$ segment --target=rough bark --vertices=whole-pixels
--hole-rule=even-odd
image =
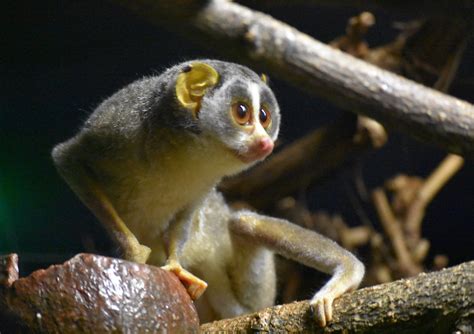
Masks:
[[[191,301],[184,288],[174,276],[158,268],[89,254],[81,254],[64,264],[37,271],[28,277],[17,279],[18,269],[15,256],[0,257],[0,331],[9,332],[63,333],[74,332],[116,332],[139,331],[158,332],[168,330],[174,332],[197,332],[197,317]],[[421,274],[413,278],[367,288],[342,296],[334,302],[334,321],[324,329],[318,328],[313,322],[307,301],[272,307],[252,314],[202,325],[202,332],[230,331],[251,332],[258,331],[275,332],[350,333],[354,332],[375,333],[449,333],[458,330],[462,333],[472,331],[474,323],[474,261],[448,269],[428,274]]]
[[[415,277],[359,290],[342,296],[334,302],[334,318],[332,323],[324,329],[318,328],[312,320],[308,302],[297,302],[270,308],[251,314],[231,319],[222,320],[202,325],[200,330],[205,333],[210,333],[219,331],[252,332],[256,331],[274,333],[289,332],[336,333],[453,333],[458,330],[462,333],[471,333],[474,327],[474,260],[445,270],[427,274],[423,273]]]
[[[124,0],[111,0],[129,8],[152,21],[161,24],[208,45],[212,45],[214,49],[238,60],[259,66],[309,92],[327,99],[343,109],[361,114],[373,118],[388,127],[456,153],[468,156],[474,156],[474,106],[466,102],[436,91],[357,59],[325,45],[287,25],[261,13],[253,11],[240,5],[221,0],[205,1],[182,0],[178,2],[143,0],[136,1]]]

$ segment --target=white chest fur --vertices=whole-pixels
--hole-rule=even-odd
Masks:
[[[131,179],[134,184],[128,189],[134,189],[125,196],[121,196],[117,206],[119,214],[135,235],[143,242],[156,238],[166,230],[172,218],[180,211],[194,205],[213,188],[222,176],[238,171],[242,166],[239,160],[234,157],[231,152],[218,143],[202,142],[197,140],[172,146],[172,152],[164,150],[150,163],[147,169],[135,174]]]

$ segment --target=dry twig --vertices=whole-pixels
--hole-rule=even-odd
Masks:
[[[404,274],[403,276],[411,276],[420,272],[421,268],[415,264],[411,256],[405,241],[405,237],[400,223],[394,215],[383,189],[377,188],[372,193],[374,203],[383,228],[391,243],[394,251],[398,260],[398,270]]]
[[[427,206],[441,189],[457,171],[459,171],[464,162],[463,157],[452,154],[447,156],[426,180],[416,193],[415,197],[408,209],[405,222],[405,227],[409,238],[417,240],[419,239],[421,232],[421,225],[425,212]]]

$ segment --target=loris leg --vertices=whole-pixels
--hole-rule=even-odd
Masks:
[[[243,304],[240,298],[236,294],[234,283],[230,278],[227,271],[227,267],[222,265],[218,260],[213,263],[205,266],[205,276],[209,284],[206,294],[196,304],[201,322],[208,322],[220,319],[233,317],[251,312],[256,309]]]
[[[56,165],[60,173],[69,185],[82,201],[88,207],[107,229],[124,254],[124,258],[128,260],[140,263],[146,263],[151,251],[150,248],[140,244],[134,235],[128,228],[118,214],[110,201],[99,185],[89,174],[86,170],[84,165],[78,161],[69,159],[61,153],[61,148],[56,148],[53,154]]]
[[[174,273],[180,280],[186,288],[190,297],[194,300],[198,299],[203,294],[207,287],[207,283],[189,272],[182,267],[179,260],[184,245],[188,238],[189,231],[191,227],[192,218],[192,210],[185,210],[177,215],[170,225],[168,233],[169,232],[168,258],[165,266],[161,267],[161,268]]]
[[[231,223],[230,227],[233,233],[249,238],[283,256],[313,268],[332,275],[332,277],[319,292],[315,294],[310,303],[314,311],[315,320],[323,327],[332,319],[332,306],[333,300],[345,292],[357,288],[363,278],[364,272],[364,265],[350,253],[339,246],[334,242],[312,231],[302,228],[287,221],[268,217],[249,212],[240,212]]]

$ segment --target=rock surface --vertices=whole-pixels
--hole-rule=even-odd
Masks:
[[[23,332],[50,333],[138,333],[172,332],[185,333],[199,332],[199,320],[194,306],[188,294],[176,276],[157,267],[89,254],[80,254],[61,265],[55,265],[43,270],[39,270],[24,278],[18,278],[17,255],[0,256],[0,333]]]

